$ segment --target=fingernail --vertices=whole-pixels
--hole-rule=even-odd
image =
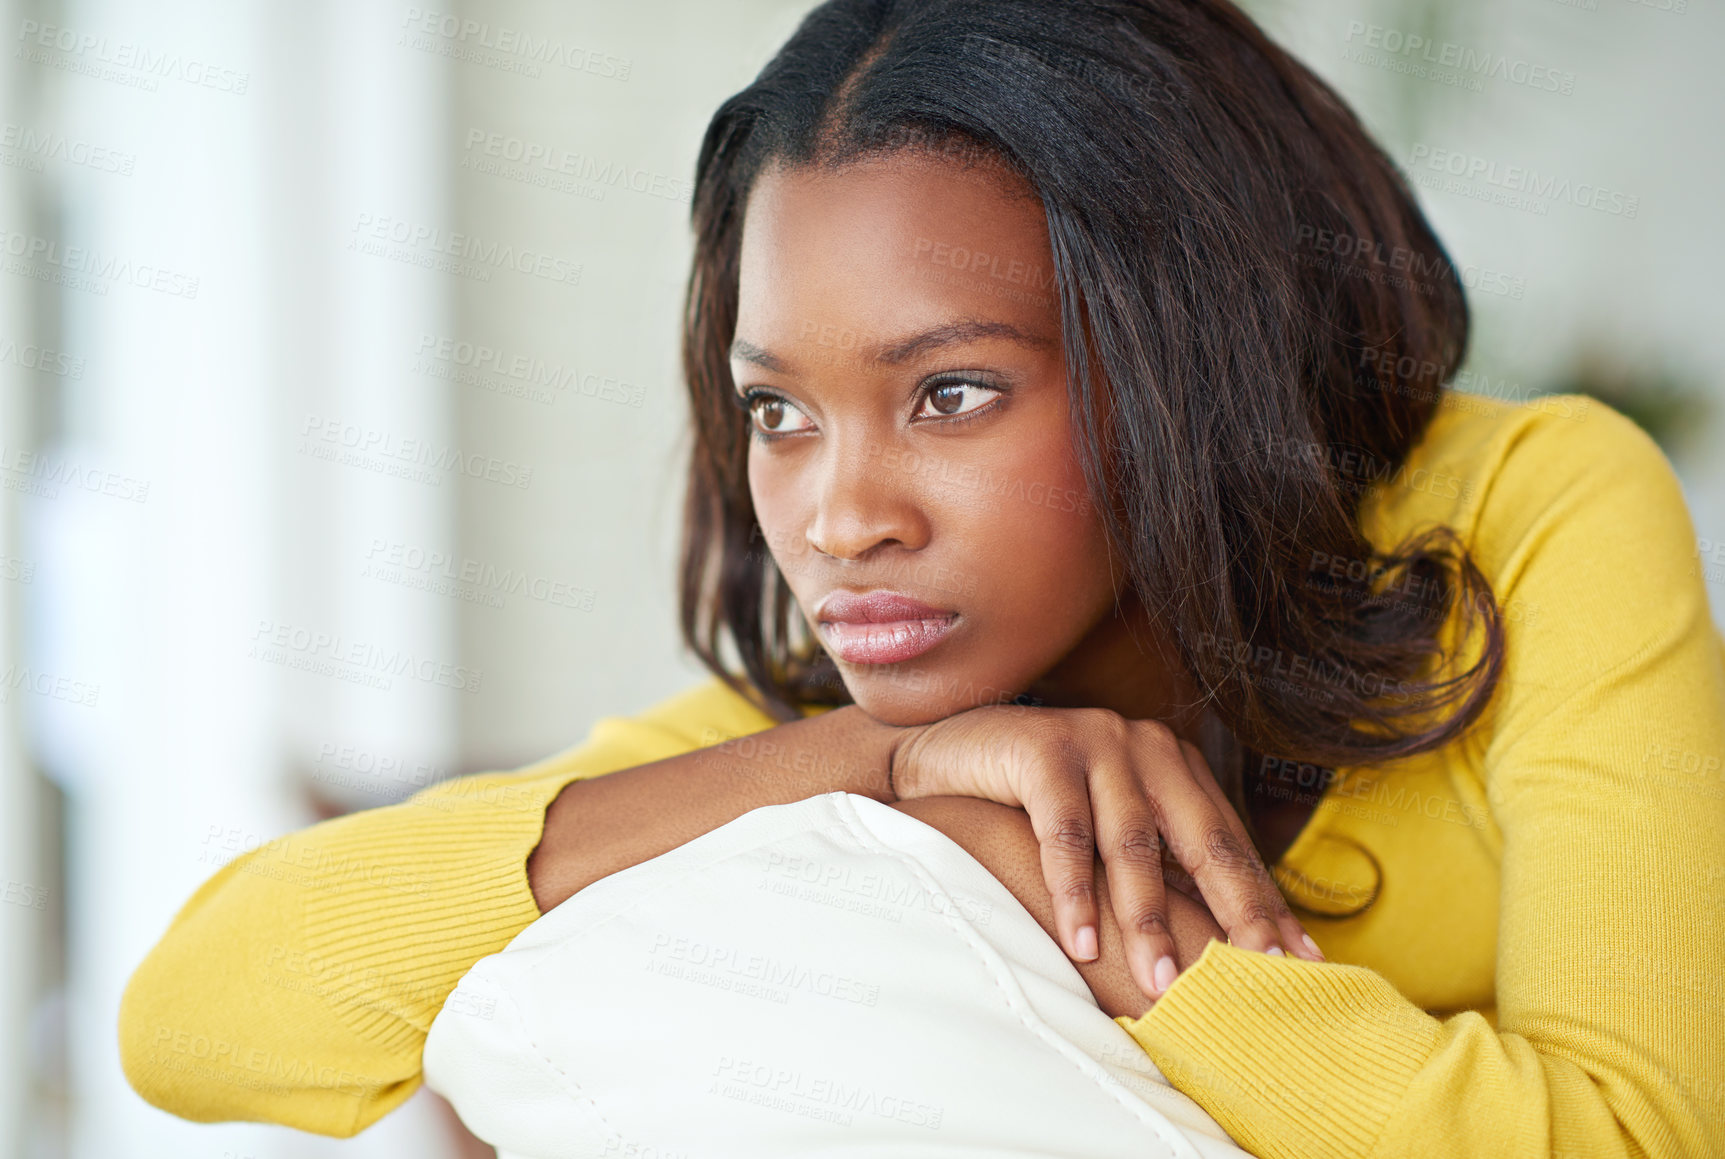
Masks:
[[[1096,927],[1090,925],[1086,925],[1079,928],[1076,935],[1075,944],[1078,957],[1086,961],[1095,959],[1098,955],[1098,943]]]
[[[1286,956],[1284,950],[1279,946],[1272,946],[1265,952],[1270,955],[1281,956]]]
[[[1173,958],[1165,955],[1157,960],[1154,970],[1154,981],[1158,993],[1166,992],[1176,979],[1177,975],[1177,967]]]
[[[1309,934],[1302,934],[1302,939],[1305,945],[1320,961],[1325,960],[1321,950]]]

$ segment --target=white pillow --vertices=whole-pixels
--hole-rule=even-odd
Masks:
[[[1037,1156],[1208,1159],[1247,1156],[1197,1104],[1169,1086],[1139,1046],[1098,1006],[1066,955],[997,879],[939,830],[870,798],[837,792],[795,803],[760,808],[669,853],[592,884],[543,916],[468,972],[432,1024],[423,1054],[424,1078],[503,1159],[871,1156]]]

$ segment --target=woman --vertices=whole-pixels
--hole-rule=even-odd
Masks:
[[[1459,278],[1391,164],[1333,93],[1221,0],[1105,0],[1095,3],[833,0],[814,11],[756,81],[717,111],[698,158],[685,362],[695,425],[682,589],[683,631],[716,680],[631,721],[602,721],[584,747],[519,772],[464,779],[284,838],[226,867],[197,892],[130,983],[120,1021],[127,1076],[149,1100],[193,1119],[264,1118],[338,1136],[360,1130],[413,1092],[427,1027],[464,972],[567,898],[758,810],[841,790],[876,798],[950,834],[1005,880],[1028,858],[1044,877],[1014,889],[1160,1071],[1256,1155],[1725,1154],[1719,866],[1725,864],[1725,672],[1678,483],[1654,444],[1610,409],[1561,396],[1536,409],[1449,404],[1468,324]]]

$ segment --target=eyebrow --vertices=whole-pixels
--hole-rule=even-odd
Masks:
[[[862,350],[863,357],[879,365],[898,365],[931,350],[991,338],[1001,338],[1037,349],[1051,349],[1055,344],[1046,337],[1033,334],[1007,322],[964,319],[931,328],[896,342],[880,343]],[[775,354],[745,339],[735,338],[730,348],[729,358],[749,362],[776,373],[790,373],[787,363]]]

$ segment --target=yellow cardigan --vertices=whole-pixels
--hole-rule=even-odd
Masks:
[[[1656,445],[1616,411],[1573,395],[1519,407],[1451,395],[1403,470],[1372,485],[1362,509],[1363,530],[1381,546],[1434,522],[1460,531],[1507,613],[1507,668],[1487,719],[1442,751],[1375,768],[1342,770],[1275,872],[1330,961],[1319,964],[1255,954],[1215,942],[1143,1018],[1119,1020],[1166,1074],[1251,1151],[1262,1156],[1725,1156],[1725,650],[1711,620],[1692,528],[1678,483]],[[460,976],[538,917],[523,863],[540,836],[545,806],[565,784],[769,727],[772,722],[715,681],[633,717],[600,720],[585,743],[520,771],[463,777],[426,789],[405,803],[328,820],[235,858],[193,894],[131,980],[119,1011],[120,1054],[130,1083],[151,1103],[191,1120],[266,1119],[330,1136],[352,1136],[416,1090],[426,1029]],[[1293,789],[1303,773],[1283,765],[1271,785]]]

